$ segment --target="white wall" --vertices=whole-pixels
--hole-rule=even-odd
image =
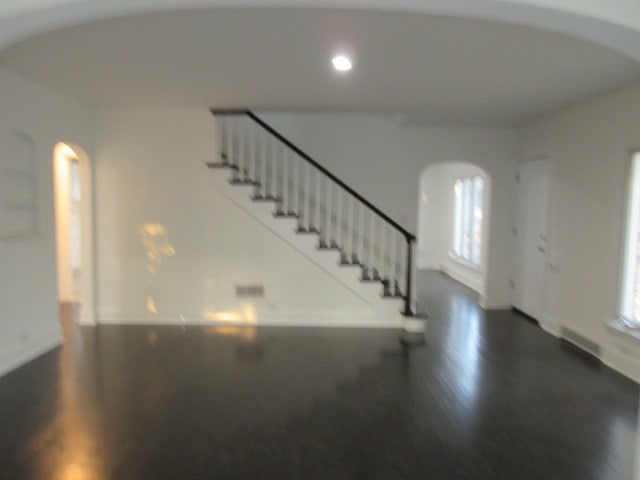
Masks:
[[[217,149],[214,117],[205,109],[183,110],[112,110],[99,113],[96,140],[96,198],[98,226],[97,244],[99,305],[98,320],[102,323],[207,323],[212,315],[222,319],[227,312],[244,318],[247,311],[260,324],[302,316],[310,321],[328,320],[345,313],[357,313],[368,308],[367,304],[213,188],[211,173],[204,164],[215,159]],[[141,227],[146,223],[162,225],[167,233],[153,239],[160,262],[150,260],[142,242]],[[264,285],[266,298],[248,301],[235,297],[235,284]],[[154,268],[153,276],[147,271],[149,265]]]
[[[621,349],[635,349],[637,356],[640,352],[639,345],[628,347],[617,346],[604,324],[617,316],[620,255],[622,245],[626,171],[630,160],[630,150],[640,147],[640,125],[638,113],[640,106],[640,86],[636,85],[618,92],[598,98],[539,121],[522,131],[522,158],[528,158],[541,154],[549,154],[553,166],[554,178],[552,182],[550,232],[548,247],[549,255],[557,259],[557,269],[546,273],[546,297],[543,323],[550,331],[558,331],[561,326],[569,328],[605,348],[605,360],[620,365],[625,362]]]
[[[474,165],[461,163],[445,163],[431,166],[425,169],[422,174],[420,184],[417,253],[417,267],[423,269],[433,269],[440,270],[479,293],[482,302],[484,302],[485,287],[484,272],[486,268],[486,251],[487,243],[483,242],[483,250],[480,267],[476,268],[457,261],[450,256],[453,232],[453,221],[454,201],[453,186],[457,178],[481,176],[484,180],[483,201],[483,234],[488,234],[487,228],[490,223],[490,197],[491,185],[490,180],[483,170]],[[428,201],[424,203],[423,193]]]
[[[485,291],[485,304],[489,309],[511,306],[511,289],[509,283],[511,271],[511,255],[504,255],[512,249],[512,234],[511,227],[515,202],[516,134],[512,129],[399,126],[383,116],[363,115],[299,114],[263,113],[262,117],[322,164],[340,177],[388,215],[413,233],[417,231],[417,202],[421,172],[429,165],[451,162],[472,163],[486,171],[492,181],[492,199],[489,230]]]
[[[448,234],[444,231],[445,225],[449,223],[446,207],[446,198],[447,190],[443,178],[444,164],[437,164],[428,167],[424,170],[420,178],[420,189],[418,203],[417,247],[416,258],[416,265],[418,269],[433,270],[438,270],[449,249]]]
[[[0,375],[60,341],[56,280],[52,167],[53,149],[58,141],[67,141],[81,145],[90,152],[92,147],[92,115],[88,109],[68,98],[7,71],[0,70],[0,146],[2,156],[12,156],[12,136],[19,132],[31,139],[35,147],[38,178],[38,210],[37,233],[29,236],[0,240]]]

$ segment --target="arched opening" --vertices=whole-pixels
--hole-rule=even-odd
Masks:
[[[447,162],[428,166],[423,171],[420,178],[420,189],[418,203],[418,223],[416,264],[419,271],[440,271],[478,293],[480,305],[484,305],[486,286],[489,237],[491,190],[491,178],[485,170],[471,163]]]
[[[94,290],[93,279],[93,259],[92,236],[93,225],[92,214],[92,193],[91,168],[88,156],[84,150],[76,145],[60,142],[55,146],[53,154],[54,192],[56,235],[57,290],[61,311],[61,321],[71,320],[83,324],[94,324],[93,295]]]

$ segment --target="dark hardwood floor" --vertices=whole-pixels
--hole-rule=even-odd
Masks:
[[[421,296],[432,312],[425,346],[401,348],[396,331],[343,329],[200,327],[132,327],[66,328],[67,344],[0,379],[0,479],[18,480],[309,479],[632,479],[639,386],[553,338],[512,311],[480,311],[471,292],[439,274],[421,274]]]

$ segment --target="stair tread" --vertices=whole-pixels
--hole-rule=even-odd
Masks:
[[[208,168],[213,169],[217,169],[228,168],[234,170],[238,170],[238,167],[234,165],[228,163],[218,162],[205,162],[205,164]]]
[[[255,186],[259,186],[261,185],[257,182],[249,179],[233,179],[233,178],[229,180],[229,183],[233,185],[244,185]]]
[[[278,218],[298,218],[298,215],[293,212],[277,212],[273,214],[274,217]]]
[[[257,202],[266,202],[270,201],[277,202],[281,201],[278,198],[270,196],[257,196],[253,195],[255,196],[251,196],[251,200]]]
[[[366,283],[383,283],[378,279],[361,277],[360,280],[361,282]]]
[[[394,294],[387,294],[383,293],[381,296],[384,298],[393,298],[404,299],[405,297],[404,295]]]
[[[325,250],[340,251],[340,248],[336,246],[322,246],[318,245],[317,248],[319,250]]]

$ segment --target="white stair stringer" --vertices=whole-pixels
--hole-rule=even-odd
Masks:
[[[303,233],[296,233],[297,219],[293,217],[278,217],[274,216],[276,204],[272,201],[253,201],[251,197],[255,189],[253,185],[231,184],[229,180],[229,169],[216,169],[210,170],[211,185],[218,192],[299,252],[309,260],[328,274],[371,307],[371,318],[363,322],[363,326],[387,328],[403,328],[406,320],[401,313],[404,301],[400,298],[382,297],[382,286],[380,282],[363,282],[360,279],[363,270],[357,266],[345,266],[339,264],[340,254],[338,250],[318,249],[319,238],[317,234]],[[351,322],[349,326],[355,326]]]

